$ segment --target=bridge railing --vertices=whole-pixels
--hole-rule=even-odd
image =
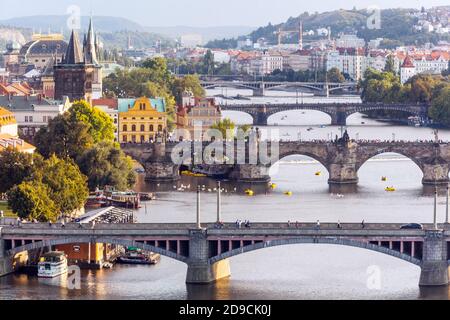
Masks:
[[[50,225],[42,223],[21,223],[19,227],[17,224],[13,226],[4,226],[1,233],[10,232],[14,230],[18,231],[49,230],[65,230],[69,231],[80,230],[88,230],[92,229],[99,230],[121,230],[125,231],[130,230],[183,230],[196,229],[197,225],[193,223],[141,223],[119,224],[83,224],[71,223],[65,225],[59,224],[54,224]],[[237,223],[225,223],[220,226],[216,223],[203,223],[202,227],[209,229],[294,229],[298,228],[307,229],[317,229],[317,223],[312,222],[290,221],[290,223],[286,222],[260,222],[250,223],[250,228],[245,228],[244,224],[239,228]],[[400,223],[365,223],[363,228],[362,223],[341,223],[341,229],[350,230],[400,230],[404,224]],[[325,222],[320,224],[320,230],[334,230],[339,229],[336,222]],[[433,229],[433,224],[423,224],[425,229]],[[449,224],[443,224],[439,226],[446,230],[450,230]]]

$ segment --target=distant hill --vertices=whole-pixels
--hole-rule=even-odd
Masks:
[[[174,45],[174,41],[166,36],[148,32],[140,25],[127,19],[112,17],[96,16],[94,19],[94,27],[100,38],[107,48],[126,48],[128,44],[128,37],[130,37],[132,43],[135,48],[146,48],[154,46],[157,41],[161,40],[163,46],[169,46]],[[7,42],[11,40],[15,40],[22,44],[27,41],[31,40],[31,35],[33,31],[37,33],[39,32],[46,33],[49,31],[54,32],[62,32],[67,40],[70,35],[70,31],[67,26],[67,16],[61,16],[54,15],[50,16],[40,16],[22,17],[5,20],[0,20],[0,38],[0,52],[4,49]],[[81,18],[81,27],[83,33],[87,30],[90,18],[85,16]]]
[[[41,31],[46,33],[49,29],[53,32],[59,32],[62,30],[68,30],[67,23],[68,16],[60,15],[36,15],[38,16],[20,17],[4,20],[0,20],[0,25],[25,28],[33,29],[37,32]],[[145,31],[145,29],[139,24],[124,18],[101,16],[94,16],[94,24],[96,31],[103,32],[113,32],[125,30],[134,31]],[[88,28],[89,21],[89,17],[85,16],[81,16],[81,26],[84,31]]]
[[[381,29],[372,30],[367,28],[367,21],[370,14],[365,10],[344,10],[343,9],[328,12],[311,14],[306,12],[296,17],[289,18],[286,22],[275,25],[271,24],[261,27],[246,35],[243,34],[240,38],[250,37],[254,42],[260,38],[264,38],[270,43],[277,44],[277,35],[274,33],[280,28],[283,30],[298,30],[300,21],[303,23],[305,31],[331,27],[333,37],[335,37],[342,32],[356,32],[358,36],[368,40],[378,38],[383,38],[388,39],[388,42],[395,44],[407,44],[422,43],[430,41],[436,42],[440,37],[432,34],[418,34],[414,32],[413,27],[418,20],[410,14],[418,11],[414,9],[385,9],[381,11]],[[283,43],[297,43],[299,39],[297,34],[291,34],[283,37]],[[225,39],[221,41],[215,41],[207,45],[225,46],[235,43],[229,39]],[[304,37],[305,41],[309,39],[313,40],[319,38],[316,36]]]
[[[31,38],[32,30],[23,28],[5,27],[0,24],[0,53],[6,48],[6,44],[11,41],[14,41],[22,45],[29,41]]]
[[[236,37],[240,35],[249,33],[255,29],[254,27],[244,26],[229,26],[207,27],[174,26],[172,27],[147,27],[125,18],[104,16],[94,16],[94,26],[97,31],[102,32],[133,31],[155,33],[167,36],[167,37],[176,38],[180,37],[181,35],[194,33],[201,34],[206,41],[219,38],[232,37]],[[60,29],[67,30],[67,22],[68,16],[62,15],[35,15],[37,16],[20,17],[4,20],[0,20],[0,25],[33,29],[37,32],[47,32],[49,29],[54,32],[60,32]],[[89,16],[82,16],[81,21],[82,29],[88,29]]]
[[[173,27],[144,27],[147,31],[156,33],[168,36],[174,38],[178,38],[186,34],[200,34],[205,42],[210,41],[216,39],[228,38],[232,38],[237,37],[243,34],[247,34],[251,32],[257,28],[246,26],[229,26],[207,27],[201,27],[179,26],[175,26]]]

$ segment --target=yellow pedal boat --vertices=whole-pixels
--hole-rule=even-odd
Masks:
[[[248,189],[246,190],[245,191],[246,195],[251,196],[255,195],[254,194],[253,190]]]

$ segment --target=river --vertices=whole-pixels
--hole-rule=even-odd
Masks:
[[[232,277],[208,286],[189,286],[185,285],[186,265],[164,257],[157,266],[115,266],[112,270],[82,271],[82,290],[70,290],[61,285],[64,279],[54,280],[45,280],[25,275],[11,275],[0,279],[0,299],[253,299],[427,299],[450,299],[449,288],[418,288],[420,268],[387,255],[356,248],[328,245],[302,245],[269,248],[230,258]],[[226,191],[223,197],[223,220],[233,222],[237,219],[265,222],[301,221],[344,222],[416,222],[432,222],[433,198],[424,195],[421,180],[421,170],[411,161],[397,154],[383,154],[367,162],[359,171],[360,182],[356,193],[339,197],[329,193],[326,169],[308,157],[293,156],[283,159],[272,169],[271,178],[278,188],[268,193],[263,192],[249,198],[231,185],[225,184]],[[139,222],[193,222],[195,218],[195,178],[185,177],[175,187],[192,185],[190,190],[181,191],[158,191],[158,200],[140,209],[137,215]],[[339,133],[339,128],[329,126],[330,120],[327,115],[310,111],[296,111],[275,115],[269,119],[269,124],[276,123],[282,138],[295,140],[300,137],[305,140],[329,137]],[[391,125],[363,118],[357,113],[348,119],[348,130],[353,139],[357,133],[360,139],[397,139],[409,140],[433,139],[432,129]],[[205,221],[215,221],[215,193],[206,191],[202,196],[202,216]],[[445,211],[445,198],[439,198],[438,221],[444,221]],[[224,114],[239,123],[246,123],[250,118],[237,113]],[[379,273],[379,287],[370,285],[374,269]],[[154,190],[155,186],[145,184],[141,178],[137,186],[142,190]],[[439,135],[442,140],[450,141],[450,130],[441,130]],[[386,193],[383,189],[388,185],[396,186],[398,192]],[[202,178],[199,183],[213,186],[213,182]],[[285,196],[284,191],[292,191],[292,197]],[[387,176],[388,182],[381,182],[381,176]],[[315,176],[316,171],[321,171],[323,175]]]

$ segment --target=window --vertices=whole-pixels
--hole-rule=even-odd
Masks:
[[[135,132],[136,130],[136,125],[132,125],[132,132]]]
[[[161,131],[163,130],[162,127],[163,129],[162,125],[159,125],[158,127],[158,131],[162,132]]]
[[[140,138],[141,143],[145,142],[145,138],[142,134]]]
[[[123,131],[125,132],[129,131],[127,129],[127,125],[123,125]]]
[[[33,116],[29,116],[29,122],[33,122]]]
[[[140,131],[143,132],[145,131],[145,125],[141,125],[140,127]]]
[[[127,140],[127,136],[125,135],[123,135],[123,142],[125,142],[126,144]]]
[[[154,130],[154,126],[152,125],[150,125],[150,132],[153,132]]]

